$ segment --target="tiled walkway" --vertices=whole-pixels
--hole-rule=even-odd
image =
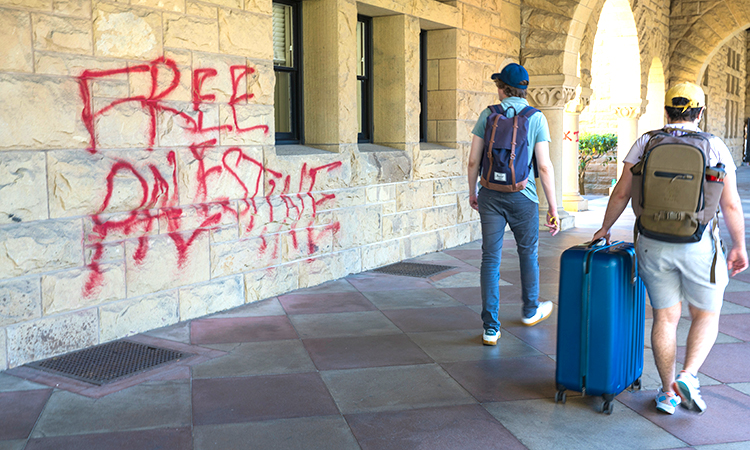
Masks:
[[[520,325],[519,271],[512,239],[506,241],[502,266],[501,308],[502,336],[497,347],[482,347],[478,269],[481,251],[479,242],[417,258],[421,262],[445,264],[456,268],[426,279],[363,273],[140,336],[134,339],[196,354],[180,362],[102,388],[42,375],[23,368],[0,373],[0,450],[139,449],[327,449],[595,449],[599,448],[658,449],[688,448],[734,450],[750,448],[750,272],[744,272],[731,281],[725,299],[719,339],[700,375],[709,409],[702,417],[681,409],[673,416],[656,414],[652,401],[658,382],[651,352],[647,348],[643,390],[619,394],[611,417],[597,412],[601,399],[570,394],[566,404],[555,404],[556,317],[530,329]],[[592,212],[577,214],[577,228],[552,238],[544,234],[540,241],[541,297],[557,302],[559,256],[564,249],[588,240],[601,221],[603,199],[592,201]],[[750,167],[740,168],[746,217],[750,217]],[[632,241],[630,221],[621,219],[615,238]],[[680,329],[680,345],[684,347],[689,319],[685,318]]]

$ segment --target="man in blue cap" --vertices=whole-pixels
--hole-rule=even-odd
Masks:
[[[551,316],[553,306],[551,301],[539,302],[539,273],[538,256],[539,214],[536,184],[532,169],[525,185],[516,192],[503,192],[495,190],[486,183],[477,191],[477,182],[481,168],[486,171],[486,163],[482,164],[483,156],[488,152],[485,142],[488,120],[493,112],[488,106],[481,114],[473,130],[473,137],[468,165],[468,179],[470,198],[470,206],[479,212],[482,226],[483,250],[481,269],[482,319],[484,324],[483,345],[496,345],[500,332],[500,323],[498,319],[499,299],[499,272],[505,226],[509,226],[514,235],[520,264],[523,307],[521,320],[524,325],[532,326]],[[524,120],[527,130],[526,143],[527,149],[525,162],[531,169],[535,163],[549,206],[545,223],[553,237],[559,230],[559,220],[555,195],[553,166],[549,156],[550,133],[546,117],[538,110],[526,109],[529,105],[526,99],[529,80],[528,72],[523,66],[513,63],[504,67],[502,71],[491,76],[497,86],[500,104],[505,116],[511,118],[519,114],[525,115],[533,113]]]

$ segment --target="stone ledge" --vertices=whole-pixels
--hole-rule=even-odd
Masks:
[[[289,156],[299,156],[316,154],[323,155],[328,155],[332,154],[332,152],[315,148],[302,145],[294,144],[288,145],[276,145],[275,147],[276,155],[280,157]]]
[[[377,144],[364,143],[360,143],[358,146],[359,151],[365,153],[390,152],[404,152],[402,150],[395,148]]]
[[[424,142],[423,142],[419,144],[420,148],[421,151],[442,150],[456,150],[456,148],[454,147],[449,147],[434,143]]]

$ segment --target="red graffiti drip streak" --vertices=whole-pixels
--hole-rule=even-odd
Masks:
[[[187,260],[187,255],[190,248],[197,237],[202,233],[208,231],[207,227],[218,224],[221,219],[221,213],[216,213],[202,222],[199,228],[193,231],[187,241],[177,232],[167,233],[174,242],[178,252],[178,267],[183,268]]]
[[[94,246],[94,253],[92,257],[92,261],[89,265],[90,270],[89,275],[83,289],[83,295],[85,298],[89,298],[99,292],[103,284],[103,275],[98,261],[103,257],[104,247],[101,243],[96,243]]]

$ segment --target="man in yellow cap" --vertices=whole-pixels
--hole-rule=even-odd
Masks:
[[[697,374],[716,340],[724,291],[728,282],[728,272],[733,276],[749,267],[745,241],[744,217],[736,183],[736,166],[727,147],[718,137],[710,136],[707,166],[724,165],[726,173],[719,203],[724,220],[733,242],[732,248],[726,255],[714,246],[711,227],[706,227],[700,241],[688,243],[666,242],[639,235],[636,247],[639,272],[646,286],[653,309],[654,320],[651,338],[655,361],[662,383],[656,397],[656,410],[672,415],[677,405],[702,413],[707,407],[701,396]],[[665,108],[669,121],[664,130],[676,135],[683,135],[690,131],[700,131],[698,125],[705,110],[705,95],[700,87],[692,83],[681,83],[669,89],[665,96]],[[593,239],[605,238],[609,241],[610,229],[630,201],[633,176],[630,169],[641,160],[651,136],[647,132],[637,140],[625,158],[622,174],[609,200],[601,229],[594,234]],[[681,315],[681,306],[684,301],[688,302],[692,321],[688,336],[683,370],[675,377],[677,328]],[[711,281],[711,268],[715,254],[718,258],[715,268],[715,280]],[[719,270],[725,263],[728,270]]]

